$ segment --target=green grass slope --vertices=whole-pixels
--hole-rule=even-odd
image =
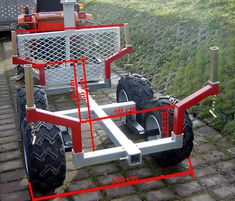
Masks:
[[[93,14],[95,21],[101,23],[121,23],[128,22],[130,26],[130,32],[135,52],[128,59],[129,65],[125,67],[126,59],[121,60],[119,64],[124,66],[128,71],[141,73],[152,80],[152,84],[157,91],[182,98],[190,94],[205,85],[209,77],[209,47],[215,45],[219,46],[219,77],[221,89],[220,93],[216,98],[216,105],[215,107],[218,118],[214,119],[209,112],[213,100],[209,98],[190,110],[215,128],[221,130],[235,143],[235,56],[235,0],[141,0],[86,0],[82,2],[85,3],[89,12]]]

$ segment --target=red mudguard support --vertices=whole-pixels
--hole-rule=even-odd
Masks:
[[[72,133],[73,149],[75,153],[82,152],[82,145],[81,128],[81,124],[79,120],[75,118],[63,115],[54,114],[53,112],[47,111],[41,109],[33,108],[29,108],[31,109],[27,109],[27,120],[28,122],[43,121],[47,122],[64,126],[69,127],[72,129]]]
[[[179,135],[183,133],[184,121],[184,114],[186,110],[187,109],[198,103],[202,100],[208,97],[208,96],[215,95],[219,93],[219,84],[217,83],[215,84],[209,84],[197,91],[191,95],[182,100],[175,105],[174,114],[173,131],[175,135]]]
[[[111,63],[116,60],[120,58],[126,54],[132,53],[133,49],[132,46],[127,46],[120,51],[111,56],[106,59],[105,60],[105,76],[106,80],[110,80],[111,76]]]
[[[45,78],[45,74],[44,65],[41,65],[37,63],[30,61],[20,57],[17,57],[13,56],[12,59],[12,63],[16,65],[19,64],[23,65],[28,64],[32,64],[33,66],[33,68],[37,68],[39,71],[39,81],[41,86],[45,86],[46,83]]]

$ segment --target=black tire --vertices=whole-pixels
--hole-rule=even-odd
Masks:
[[[24,161],[26,173],[34,189],[40,191],[48,191],[53,190],[57,187],[63,184],[64,178],[65,180],[66,170],[65,151],[63,146],[63,142],[60,130],[58,126],[53,124],[48,123],[39,121],[32,124],[27,123],[26,118],[26,103],[25,92],[24,88],[20,88],[17,92],[17,101],[18,121],[20,124],[21,135],[23,150]],[[34,87],[34,101],[37,108],[44,109],[48,109],[46,94],[43,89],[39,87]],[[36,137],[35,143],[33,145],[32,126]]]
[[[25,120],[23,123],[24,130],[23,135],[23,147],[26,173],[34,189],[42,192],[47,191],[53,190],[58,187],[62,185],[64,181],[66,173],[66,168],[65,151],[63,147],[63,143],[61,134],[60,129],[56,125],[43,122],[34,122],[34,128],[36,139],[35,144],[33,144],[32,128]]]
[[[183,147],[179,149],[174,149],[161,152],[159,152],[152,154],[153,157],[158,165],[163,166],[168,166],[175,165],[179,163],[189,157],[193,148],[193,142],[194,138],[192,122],[187,112],[185,114],[184,128],[183,131],[184,134],[183,139]],[[158,129],[162,130],[161,126],[164,126],[163,122],[162,121],[162,113],[167,111],[164,109],[162,110],[157,110],[146,113],[143,116],[143,125],[146,130],[147,136],[147,140],[150,140],[148,134],[151,136],[160,136],[157,138],[162,138],[167,136]],[[165,97],[161,97],[153,99],[150,103],[146,105],[145,109],[161,107],[162,106],[167,106],[178,103],[178,100],[172,97],[166,96]],[[168,123],[168,134],[170,135],[171,132],[173,128],[173,119],[174,109],[169,109],[169,111],[167,115]],[[151,119],[153,116],[157,121],[156,125],[160,126],[160,127],[161,128],[156,129],[155,130],[154,125],[150,130],[152,123],[148,122],[150,126],[147,126],[147,120]],[[149,127],[148,129],[145,127]]]
[[[152,89],[151,84],[147,79],[140,75],[136,74],[130,74],[132,75],[128,75],[122,76],[118,83],[117,88],[116,94],[117,102],[134,101],[136,104],[136,109],[138,110],[142,110],[146,104],[150,102],[150,101],[153,97],[153,93],[154,94]],[[142,118],[142,114],[138,114],[137,116],[136,114],[136,118],[139,123],[141,123]],[[122,95],[123,91],[126,95],[128,99],[126,100],[122,98]]]

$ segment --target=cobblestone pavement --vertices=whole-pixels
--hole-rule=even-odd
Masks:
[[[57,200],[76,201],[109,200],[122,201],[126,200],[135,201],[145,200],[150,201],[166,200],[203,201],[230,201],[235,200],[235,157],[227,150],[233,147],[225,140],[221,134],[198,120],[193,118],[195,130],[195,144],[192,157],[196,177],[195,181],[189,176],[180,177],[158,181],[154,181],[125,187],[118,187],[110,189],[63,198],[54,199]],[[14,80],[14,70],[11,64],[11,44],[9,40],[5,40],[4,43],[0,43],[0,200],[5,201],[23,201],[30,200],[27,183],[23,167],[19,134],[15,120],[16,118],[14,106],[16,87]],[[110,184],[113,177],[122,176],[126,177],[132,175],[142,178],[182,171],[188,169],[188,163],[185,161],[177,166],[168,168],[158,168],[150,156],[143,157],[143,165],[131,168],[124,162],[115,162],[83,168],[78,170],[74,169],[72,163],[71,154],[67,152],[67,171],[66,180],[61,188],[56,189],[56,193],[66,192],[79,189],[103,185]],[[60,110],[74,108],[75,104],[69,100],[68,96],[49,96],[50,110]],[[111,89],[102,89],[91,93],[95,99],[100,104],[110,103],[115,101],[115,86]],[[106,137],[104,132],[98,124],[94,124],[95,136],[95,143],[98,149],[111,146],[110,142]],[[89,150],[90,144],[87,126],[83,126],[83,143],[85,148]],[[115,67],[113,75],[114,85],[116,84],[120,75],[125,74],[123,70]]]

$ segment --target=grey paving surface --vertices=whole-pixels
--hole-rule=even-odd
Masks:
[[[222,134],[207,126],[194,118],[195,134],[194,150],[192,154],[192,159],[195,171],[196,179],[194,180],[189,176],[175,178],[149,182],[125,187],[118,187],[95,192],[72,196],[65,198],[59,198],[54,200],[78,201],[107,200],[123,201],[125,200],[136,201],[180,200],[191,201],[230,201],[235,200],[235,157],[226,150],[232,147]],[[16,85],[14,81],[14,70],[11,64],[11,46],[10,41],[5,40],[4,43],[0,43],[0,200],[5,201],[23,201],[30,200],[27,183],[22,163],[20,142],[15,117],[15,97]],[[141,166],[132,168],[128,167],[125,162],[116,162],[93,166],[77,170],[72,167],[71,154],[67,152],[67,171],[66,180],[61,188],[56,189],[57,193],[67,192],[73,190],[109,184],[111,184],[112,178],[119,176],[127,177],[131,175],[135,175],[139,178],[143,178],[186,170],[188,166],[187,160],[177,166],[168,168],[161,168],[156,166],[152,158],[148,156],[143,158],[143,163]],[[52,96],[49,98],[50,110],[60,110],[74,108],[75,104],[66,96]],[[111,89],[99,90],[91,93],[98,103],[102,104],[115,102],[115,86]],[[100,126],[97,123],[94,127],[96,148],[98,149],[111,146],[110,142],[105,135]],[[83,143],[86,150],[89,150],[90,145],[89,134],[87,126],[83,126]],[[114,84],[117,83],[119,76],[127,73],[116,67],[113,72]],[[38,197],[42,195],[35,192]]]

